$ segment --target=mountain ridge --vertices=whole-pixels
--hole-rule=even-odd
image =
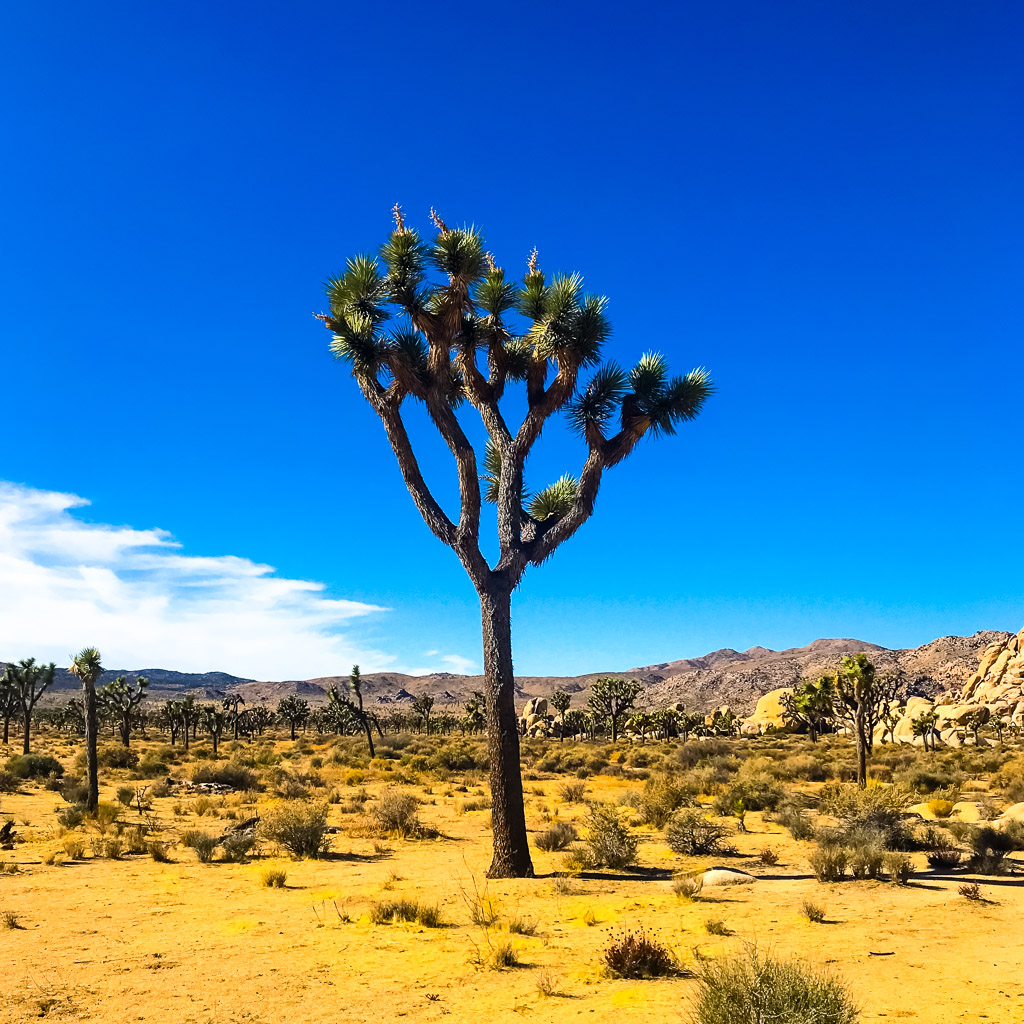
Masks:
[[[573,695],[573,706],[582,706],[592,683],[602,676],[623,676],[640,680],[645,685],[638,706],[654,708],[677,702],[702,712],[728,703],[738,714],[750,713],[760,695],[832,669],[843,655],[864,651],[872,655],[879,670],[900,672],[908,693],[930,696],[952,685],[962,684],[977,668],[982,653],[992,642],[1012,636],[1002,631],[980,631],[969,637],[944,636],[915,648],[890,649],[854,638],[819,638],[804,646],[777,651],[756,645],[745,651],[723,648],[698,657],[635,667],[625,671],[607,670],[571,676],[516,676],[517,704],[536,696],[548,696],[559,687]],[[149,700],[160,701],[191,693],[201,699],[220,699],[228,692],[239,693],[247,703],[275,702],[294,693],[317,703],[324,701],[332,684],[344,690],[348,675],[314,677],[303,680],[260,681],[221,672],[187,673],[164,669],[118,670],[104,672],[101,685],[122,674],[132,680],[142,674],[150,679]],[[433,694],[438,706],[461,703],[484,685],[482,675],[459,675],[445,671],[417,677],[392,671],[363,675],[365,699],[378,706],[401,705],[422,694]],[[47,696],[50,701],[78,687],[78,680],[60,668],[53,690]]]

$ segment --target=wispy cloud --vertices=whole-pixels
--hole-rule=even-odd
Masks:
[[[99,647],[108,666],[128,668],[162,667],[188,671],[220,670],[261,679],[305,678],[345,672],[356,661],[366,670],[405,671],[394,654],[360,644],[352,623],[389,610],[375,605],[330,596],[322,583],[277,576],[273,567],[237,555],[209,556],[188,555],[168,531],[89,523],[76,518],[72,511],[90,504],[80,496],[36,489],[0,481],[0,658],[34,657],[66,664],[69,654],[86,645]],[[429,670],[463,671],[474,666],[470,659],[433,651]]]

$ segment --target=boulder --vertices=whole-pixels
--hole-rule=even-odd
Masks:
[[[774,689],[765,694],[759,699],[752,715],[746,719],[746,723],[755,725],[761,734],[771,729],[778,730],[789,729],[790,725],[785,717],[782,702],[782,696],[791,693],[792,689],[788,687]]]

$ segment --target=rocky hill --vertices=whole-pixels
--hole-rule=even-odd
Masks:
[[[749,714],[762,694],[834,668],[843,655],[866,650],[880,669],[901,671],[909,695],[930,696],[965,684],[978,669],[981,653],[992,645],[1005,643],[1013,634],[985,630],[970,637],[942,637],[918,648],[892,650],[857,639],[820,639],[804,647],[777,652],[760,646],[741,652],[726,648],[700,657],[620,670],[611,669],[575,676],[521,676],[516,679],[517,704],[521,706],[529,697],[548,696],[558,687],[574,694],[574,705],[581,706],[593,681],[603,675],[617,675],[640,679],[645,687],[641,705],[654,708],[677,702],[703,712],[727,703],[739,714]],[[275,703],[288,694],[298,694],[315,703],[325,700],[330,686],[346,687],[347,675],[288,681],[255,681],[218,672],[195,674],[156,669],[107,671],[101,682],[106,682],[118,675],[149,677],[151,699],[162,700],[190,692],[201,699],[218,699],[228,692],[238,692],[249,702]],[[483,677],[438,673],[420,677],[388,672],[364,675],[364,696],[381,707],[409,702],[420,694],[431,693],[439,706],[463,703],[474,691],[483,689]],[[77,686],[77,680],[60,669],[54,695]]]

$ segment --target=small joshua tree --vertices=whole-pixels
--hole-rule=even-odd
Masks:
[[[277,708],[277,715],[278,719],[288,724],[290,731],[290,739],[296,740],[296,728],[303,725],[308,721],[310,714],[310,705],[307,701],[295,695],[289,695],[280,701]]]
[[[436,699],[431,695],[424,694],[414,699],[412,703],[412,711],[424,724],[425,733],[429,736],[430,730],[430,716]]]
[[[564,690],[558,689],[552,695],[550,699],[551,705],[559,714],[561,728],[559,736],[560,742],[564,741],[565,729],[566,725],[565,721],[565,717],[571,703],[571,695]]]
[[[316,315],[333,334],[332,351],[348,363],[364,397],[380,419],[414,503],[432,534],[457,554],[478,594],[481,610],[494,847],[489,877],[520,877],[533,875],[524,812],[511,642],[511,597],[529,566],[540,566],[592,516],[604,472],[627,458],[645,435],[673,434],[679,423],[696,417],[712,389],[705,370],[671,378],[663,357],[649,352],[628,372],[613,362],[602,363],[602,349],[611,332],[603,297],[585,294],[579,274],[545,276],[533,251],[522,283],[507,279],[474,228],[450,228],[433,210],[430,215],[437,232],[430,244],[408,227],[396,205],[394,231],[376,256],[351,257],[343,274],[327,283],[330,313]],[[451,520],[424,480],[403,415],[403,402],[420,402],[456,461],[460,501],[458,521]],[[527,459],[550,418],[563,411],[587,450],[579,476],[566,475],[528,496],[523,482]],[[479,547],[482,501],[497,506],[498,556],[491,565]],[[526,413],[519,425],[509,419],[501,401],[515,384],[524,384]],[[478,454],[459,414],[468,406],[478,414],[489,439]]]

